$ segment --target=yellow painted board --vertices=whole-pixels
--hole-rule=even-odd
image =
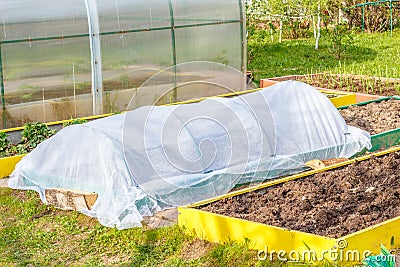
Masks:
[[[25,155],[25,154],[23,155],[19,155],[10,157],[0,158],[0,179],[9,176],[14,170],[16,165]]]
[[[349,105],[356,104],[356,94],[349,94],[347,95],[342,95],[331,98],[329,98],[330,100],[334,105],[336,107],[348,106]]]
[[[295,231],[287,230],[283,228],[263,224],[211,213],[187,207],[179,207],[178,224],[184,227],[186,231],[208,241],[212,242],[223,243],[232,240],[241,242],[246,238],[250,239],[252,248],[257,250],[276,251],[284,250],[288,252],[295,250],[300,252],[310,249],[314,251],[318,254],[322,254],[323,248],[332,248],[336,243],[336,239]]]
[[[329,97],[330,101],[337,107],[345,106],[349,105],[356,104],[356,94],[352,93],[342,92],[333,93],[330,91],[318,90],[322,93],[328,96],[329,95],[334,95],[334,97]],[[196,103],[209,98],[224,97],[230,97],[251,93],[259,90],[266,89],[264,88],[260,88],[258,89],[254,89],[242,91],[219,95],[214,96],[195,99],[172,103],[170,104],[166,104],[166,106],[171,105],[185,104]]]
[[[343,92],[334,92],[326,90],[318,90],[322,93],[326,95],[335,106],[336,107],[340,107],[348,105],[356,104],[356,99],[357,97],[355,93]],[[333,96],[334,97],[329,97],[329,96]]]
[[[397,248],[400,246],[400,216],[337,239],[272,226],[203,211],[195,208],[200,206],[233,196],[240,195],[253,191],[289,181],[306,177],[313,174],[348,165],[356,161],[366,160],[373,156],[379,156],[398,151],[400,151],[400,147],[395,147],[387,150],[368,155],[355,159],[340,163],[318,170],[314,170],[267,182],[267,183],[232,192],[225,195],[196,203],[192,205],[178,208],[178,224],[188,232],[208,241],[221,243],[231,240],[242,241],[246,238],[249,239],[254,249],[271,252],[283,250],[287,255],[291,252],[297,252],[292,255],[310,255],[310,253],[315,253],[317,260],[326,259],[332,261],[355,262],[359,262],[366,256],[379,253],[381,243],[390,249]],[[308,261],[307,257],[300,258],[298,259]]]
[[[228,241],[234,241],[243,242],[246,238],[250,240],[250,245],[252,249],[271,254],[267,257],[276,256],[280,251],[284,251],[287,260],[312,261],[320,261],[324,260],[347,262],[359,262],[368,256],[374,254],[379,254],[381,244],[390,249],[398,248],[400,245],[400,217],[398,217],[343,237],[336,239],[282,228],[231,217],[211,213],[188,207],[178,207],[178,223],[186,232],[190,234],[211,242],[224,243]]]
[[[379,254],[381,244],[390,250],[396,248],[400,248],[400,216],[395,218],[394,218],[373,226],[364,229],[341,238],[346,241],[346,250],[355,250],[359,251],[361,255],[369,251],[375,254]]]

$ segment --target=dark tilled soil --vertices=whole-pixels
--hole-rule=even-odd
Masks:
[[[369,160],[355,163],[340,169],[320,173],[304,178],[230,198],[225,199],[200,207],[202,210],[293,230],[297,230],[337,238],[349,234],[400,215],[400,151],[380,158],[373,157]]]
[[[372,135],[380,133],[394,129],[400,128],[400,100],[391,99],[391,100],[379,102],[380,103],[371,103],[367,105],[363,106],[352,106],[347,109],[344,109],[339,111],[345,120],[347,124],[360,128],[367,131]]]

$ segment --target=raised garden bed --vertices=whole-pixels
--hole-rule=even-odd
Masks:
[[[178,208],[179,212],[178,222],[187,231],[201,238],[214,242],[225,242],[229,240],[239,240],[249,239],[254,248],[265,253],[282,250],[287,253],[294,251],[293,255],[300,255],[300,260],[309,260],[301,253],[313,251],[319,260],[336,260],[328,257],[318,257],[329,251],[342,251],[346,261],[360,261],[371,253],[379,253],[381,244],[391,249],[400,247],[400,209],[400,182],[398,176],[400,169],[400,148],[394,148],[386,151],[377,153],[327,167],[321,170],[314,170],[271,181],[264,184],[244,189],[188,206]],[[347,256],[357,254],[357,258]]]
[[[41,123],[37,122],[33,123],[27,123],[25,126],[21,127],[0,130],[0,158],[26,154],[36,147],[36,145],[52,135],[59,130],[67,125],[81,123],[91,120],[112,115],[113,114],[104,114],[104,115],[88,117],[80,119],[74,119],[48,123]],[[336,107],[347,105],[355,104],[355,95],[346,93],[333,94],[331,93],[325,93]],[[260,89],[252,89],[250,90],[242,91],[214,96],[217,97],[232,97],[253,92]],[[209,97],[205,97],[169,104],[166,105],[189,104],[198,102],[208,98]],[[28,132],[29,137],[24,136],[27,127],[31,128]]]
[[[25,155],[17,155],[15,156],[0,158],[0,179],[4,178],[10,175],[14,170],[16,165]]]
[[[400,128],[400,100],[396,98],[386,98],[378,101],[374,101],[364,105],[355,105],[339,110],[339,111],[345,120],[347,124],[360,128],[368,132],[372,135],[378,134],[384,132],[391,130]]]
[[[0,179],[9,176],[15,168],[15,166],[25,155],[31,151],[41,142],[50,137],[62,128],[74,124],[86,123],[86,119],[74,119],[72,120],[64,121],[59,124],[54,123],[50,125],[38,122],[34,123],[27,123],[24,127],[2,130],[0,132]]]
[[[354,163],[345,167],[312,175],[305,178],[291,181],[268,188],[262,189],[242,195],[224,199],[199,207],[201,210],[228,216],[304,232],[335,238],[341,237],[396,217],[400,215],[400,180],[398,176],[400,172],[400,151],[381,157],[373,157],[368,160]]]
[[[316,87],[349,92],[386,96],[400,95],[400,79],[392,78],[370,77],[361,75],[333,74],[320,73],[318,74],[300,75],[296,75],[277,77],[266,79],[272,81],[279,81],[294,80],[301,81]]]
[[[20,130],[10,131],[0,131],[0,158],[4,157],[8,157],[26,154],[33,150],[37,145],[53,135],[59,130],[64,127],[75,124],[79,124],[87,122],[86,120],[79,119],[75,119],[65,123],[62,125],[55,125],[49,126],[45,124],[40,122],[28,123]]]
[[[355,75],[332,75],[321,74],[317,75],[304,76],[298,80],[305,82],[314,86],[336,90],[342,91],[362,93],[369,94],[385,96],[391,96],[400,94],[400,80],[396,79],[372,77]]]

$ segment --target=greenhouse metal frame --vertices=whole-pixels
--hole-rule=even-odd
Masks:
[[[393,4],[396,3],[400,2],[399,0],[380,0],[378,1],[369,1],[357,4],[348,8],[345,9],[347,10],[352,9],[360,7],[362,8],[362,32],[364,32],[365,28],[365,7],[368,6],[384,6],[388,3],[389,3],[390,29],[391,35],[393,31],[393,8],[394,8]]]

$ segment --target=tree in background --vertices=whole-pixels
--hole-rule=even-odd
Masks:
[[[282,35],[282,27],[286,28],[287,38],[292,38],[305,37],[302,31],[304,26],[309,26],[308,31],[312,25],[315,41],[316,39],[315,48],[318,49],[318,43],[321,36],[320,30],[321,25],[327,26],[331,25],[335,26],[339,24],[347,23],[348,28],[361,28],[363,25],[362,7],[355,7],[356,4],[364,3],[366,1],[354,0],[253,0],[246,0],[247,12],[250,25],[261,22],[268,26],[272,21],[272,26],[279,27]],[[390,1],[377,4],[372,4],[364,6],[364,28],[366,32],[382,32],[390,29]],[[399,23],[400,2],[396,1],[392,3],[393,27],[397,26]]]
[[[315,49],[318,49],[320,37],[321,37],[321,24],[327,25],[329,22],[338,12],[332,9],[338,9],[339,1],[337,0],[283,0],[270,0],[266,1],[258,0],[253,0],[251,1],[247,1],[247,8],[248,22],[251,27],[257,28],[262,22],[271,29],[274,25],[280,28],[279,40],[282,41],[283,28],[286,28],[286,34],[289,39],[293,39],[301,37],[306,37],[312,24],[315,41]],[[270,31],[272,37],[273,31]]]

